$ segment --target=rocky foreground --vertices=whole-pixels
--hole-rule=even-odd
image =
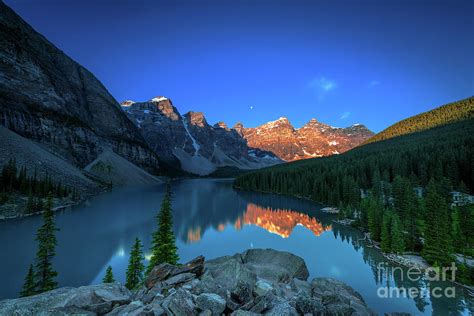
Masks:
[[[239,254],[219,258],[205,262],[203,257],[199,257],[182,266],[175,266],[168,264],[161,264],[152,271],[139,290],[131,292],[119,283],[93,285],[76,288],[62,288],[30,297],[0,301],[0,315],[222,315],[299,315],[303,314],[316,315],[376,315],[367,306],[360,294],[344,283],[329,278],[316,278],[308,283],[309,272],[303,259],[290,253],[277,251],[270,249],[252,249]]]

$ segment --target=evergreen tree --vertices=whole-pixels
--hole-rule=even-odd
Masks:
[[[387,210],[384,214],[383,219],[383,223],[381,235],[381,248],[383,252],[387,252],[387,253],[391,251],[391,221],[391,213]]]
[[[47,200],[45,212],[43,214],[43,225],[39,228],[35,239],[38,241],[38,248],[36,256],[35,275],[36,286],[38,293],[40,293],[54,289],[58,286],[55,280],[57,273],[52,266],[52,261],[55,255],[55,249],[57,242],[55,234],[58,230],[54,222],[54,214],[52,210],[52,197],[50,194]]]
[[[425,241],[422,254],[429,263],[438,265],[449,264],[450,260],[450,225],[448,215],[448,207],[437,186],[434,180],[432,179],[427,186],[425,204],[426,210],[425,223],[426,223],[424,235]]]
[[[104,283],[114,283],[115,281],[113,274],[112,267],[109,265],[106,270],[106,272],[104,277],[102,281]]]
[[[34,276],[34,272],[33,265],[31,264],[28,271],[27,275],[26,275],[24,284],[21,292],[20,293],[20,297],[25,297],[30,296],[36,294],[36,286]]]
[[[171,264],[177,264],[179,259],[175,242],[175,238],[173,230],[172,212],[171,203],[171,193],[170,184],[168,183],[166,187],[166,191],[161,206],[160,211],[157,217],[158,223],[158,230],[153,233],[151,250],[152,254],[146,273],[150,273],[153,268],[157,265],[165,262]]]
[[[381,235],[381,230],[383,218],[383,208],[380,202],[373,197],[369,197],[368,210],[367,209],[369,231],[371,235],[372,240],[380,241]]]
[[[405,247],[404,244],[404,239],[402,233],[400,229],[400,221],[397,214],[393,214],[392,218],[391,219],[391,251],[395,253],[399,254],[403,252]]]
[[[131,290],[136,288],[140,283],[143,277],[144,266],[143,262],[144,258],[142,248],[143,247],[139,238],[136,238],[130,254],[129,264],[126,273],[126,282],[125,286]]]

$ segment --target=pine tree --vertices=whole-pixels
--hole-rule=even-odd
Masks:
[[[26,275],[24,284],[21,292],[20,293],[20,297],[25,297],[30,296],[36,294],[36,286],[34,276],[34,272],[33,265],[31,264],[28,271],[27,275]]]
[[[383,252],[390,252],[391,250],[391,214],[389,211],[385,211],[387,212],[384,212],[382,229],[381,236],[381,248]]]
[[[166,262],[170,264],[177,264],[179,257],[177,251],[173,229],[172,219],[171,196],[171,190],[168,182],[166,190],[161,206],[160,211],[157,217],[158,223],[158,230],[153,233],[151,250],[152,254],[146,273],[150,273],[153,268],[157,265]]]
[[[109,265],[106,270],[106,272],[104,277],[102,281],[104,283],[114,283],[115,281],[113,274],[112,267]]]
[[[126,282],[125,286],[131,290],[136,288],[140,283],[143,277],[144,266],[143,262],[144,258],[142,248],[143,247],[139,238],[136,238],[130,254],[129,264],[126,273]]]
[[[393,214],[392,218],[391,219],[391,251],[395,253],[399,254],[403,252],[405,247],[404,244],[404,240],[401,229],[400,228],[400,221],[397,214]]]
[[[369,196],[368,211],[367,209],[368,223],[369,231],[371,235],[371,239],[374,240],[379,241],[381,237],[381,230],[383,218],[382,207],[381,203],[374,198]]]
[[[424,234],[425,242],[422,254],[429,263],[438,265],[449,264],[450,260],[450,225],[448,215],[448,207],[436,184],[432,178],[427,186],[425,204],[426,209],[425,212],[425,229]]]
[[[54,289],[58,286],[55,280],[57,273],[52,266],[52,260],[55,255],[55,248],[57,244],[55,233],[58,230],[55,225],[54,220],[54,214],[52,210],[52,197],[50,194],[47,200],[45,212],[43,214],[43,225],[39,228],[35,239],[38,241],[38,248],[36,256],[35,275],[36,285],[38,293],[40,293]]]

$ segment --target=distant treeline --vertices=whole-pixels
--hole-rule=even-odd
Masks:
[[[38,177],[36,170],[33,175],[29,176],[25,167],[17,168],[16,160],[12,159],[3,166],[0,179],[0,191],[1,195],[0,202],[6,202],[12,193],[17,193],[29,196],[27,207],[27,211],[32,212],[41,211],[43,207],[43,199],[47,197],[50,194],[55,197],[60,198],[70,197],[76,200],[79,196],[77,191],[66,186],[59,182],[52,180],[51,176],[47,176],[42,178]]]

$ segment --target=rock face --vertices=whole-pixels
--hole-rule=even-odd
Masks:
[[[355,147],[374,135],[374,133],[367,129],[364,125],[356,124],[346,128],[338,128],[319,122],[315,119],[311,120],[301,128],[295,129],[288,120],[287,118],[282,117],[275,121],[267,123],[255,128],[244,128],[242,124],[238,124],[234,127],[247,141],[250,147],[271,151],[281,159],[285,161],[290,161],[325,156],[342,153]]]
[[[230,129],[222,121],[213,126],[209,125],[202,112],[191,112],[181,115],[173,105],[171,100],[165,97],[159,96],[145,102],[126,101],[122,103],[122,108],[139,129],[144,138],[151,148],[163,159],[171,164],[179,162],[181,169],[195,174],[204,175],[211,173],[219,167],[231,166],[241,169],[253,169],[270,166],[282,161],[270,152],[249,148],[246,141],[236,130]]]
[[[158,160],[155,153],[151,151],[136,127],[121,110],[120,106],[93,74],[70,58],[31,27],[2,2],[0,3],[0,121],[3,126],[26,138],[36,141],[66,160],[82,168],[97,158],[104,148],[108,148],[128,160],[151,171],[158,169]]]
[[[143,287],[132,293],[119,284],[102,284],[77,288],[62,288],[31,297],[0,301],[0,315],[171,315],[301,315],[305,314],[320,315],[376,315],[367,306],[362,297],[350,287],[336,280],[324,278],[316,278],[310,282],[306,281],[309,274],[304,260],[292,254],[268,249],[252,249],[239,254],[219,258],[205,262],[202,256],[182,266],[163,264],[156,267],[145,281]]]

